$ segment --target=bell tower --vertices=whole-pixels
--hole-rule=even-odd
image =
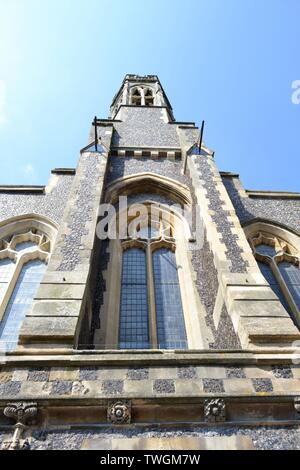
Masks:
[[[142,106],[140,107],[149,106],[165,108],[168,112],[171,120],[174,121],[173,111],[170,103],[157,76],[155,75],[150,75],[142,76],[131,74],[125,75],[125,77],[119,90],[113,99],[110,110],[110,119],[119,119],[123,116],[122,109],[123,107],[134,106]]]

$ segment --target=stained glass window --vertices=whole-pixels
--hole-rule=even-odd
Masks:
[[[149,348],[148,299],[146,259],[146,254],[142,249],[136,248],[130,248],[123,252],[122,267],[120,311],[119,344],[119,348],[132,349],[142,349]]]
[[[19,332],[23,321],[31,305],[46,268],[46,264],[41,261],[36,259],[27,262],[22,268],[13,292],[10,299],[0,325],[0,350],[4,350],[9,351],[15,349],[18,341]]]
[[[187,341],[180,290],[175,254],[170,250],[166,248],[157,249],[153,254],[153,269],[156,311],[157,333],[159,348],[168,349],[187,349]]]

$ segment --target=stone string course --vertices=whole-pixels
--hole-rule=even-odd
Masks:
[[[0,399],[28,399],[72,397],[101,398],[117,397],[129,398],[140,397],[145,398],[170,396],[177,397],[195,397],[216,395],[225,396],[252,396],[256,394],[282,394],[300,395],[300,366],[294,366],[270,366],[260,367],[250,366],[246,367],[196,366],[162,367],[107,367],[87,366],[85,367],[69,367],[15,368],[3,367],[0,371]]]

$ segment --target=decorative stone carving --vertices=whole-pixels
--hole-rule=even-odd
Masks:
[[[129,401],[118,401],[110,404],[109,405],[107,411],[107,421],[114,424],[129,424],[131,421],[131,402]]]
[[[16,402],[14,403],[8,403],[4,410],[4,414],[6,417],[14,419],[16,423],[14,427],[14,433],[11,441],[4,441],[2,448],[8,450],[13,450],[28,449],[30,448],[28,440],[21,440],[23,432],[26,428],[27,423],[31,421],[36,417],[37,413],[37,403],[31,402]]]
[[[226,419],[226,408],[225,401],[222,399],[216,398],[218,399],[211,399],[205,400],[204,405],[204,415],[205,421],[210,422],[224,422]]]
[[[21,424],[25,425],[30,419],[32,420],[37,414],[37,403],[31,402],[16,402],[14,403],[8,403],[4,410],[4,415],[15,420],[17,424]]]
[[[294,400],[294,407],[297,413],[300,414],[300,397],[295,397]]]

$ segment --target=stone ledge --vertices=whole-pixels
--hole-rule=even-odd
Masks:
[[[39,193],[44,194],[45,192],[45,186],[41,186],[27,185],[29,186],[21,185],[1,185],[0,188],[0,192],[9,193],[28,193],[26,194]]]
[[[143,350],[120,351],[112,350],[86,350],[82,351],[71,349],[63,349],[57,345],[48,349],[22,349],[6,354],[0,355],[0,364],[12,366],[35,365],[40,367],[49,365],[66,366],[86,365],[87,366],[102,366],[106,365],[113,366],[167,366],[206,365],[213,366],[224,365],[233,366],[241,365],[248,366],[273,365],[277,364],[280,366],[287,365],[300,364],[300,350],[296,355],[295,348],[276,348],[275,344],[273,350],[251,349],[242,351],[234,350],[219,350],[215,352],[211,350],[194,351],[196,350],[167,352],[160,350],[151,350],[147,353]]]
[[[72,317],[62,317],[58,316],[50,317],[31,317],[27,316],[24,321],[21,328],[19,339],[20,344],[33,341],[37,342],[40,340],[50,343],[56,343],[64,340],[73,342],[78,320],[78,316]]]

